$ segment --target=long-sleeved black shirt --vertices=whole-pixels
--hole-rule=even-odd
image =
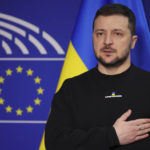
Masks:
[[[132,64],[129,69],[124,72],[120,74],[114,75],[107,75],[100,73],[96,67],[85,73],[76,77],[66,80],[61,88],[58,93],[55,94],[52,102],[51,111],[46,127],[45,134],[45,142],[47,150],[62,150],[60,149],[69,150],[150,150],[150,137],[127,145],[121,146],[120,144],[114,128],[112,127],[115,121],[124,113],[129,109],[133,111],[131,115],[127,120],[132,120],[142,118],[150,118],[150,73],[136,67]]]

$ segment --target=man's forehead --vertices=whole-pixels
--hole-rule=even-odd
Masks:
[[[103,16],[101,15],[97,17],[95,21],[94,26],[99,29],[111,28],[118,29],[128,28],[129,23],[128,22],[128,17],[121,15],[117,15]]]
[[[102,19],[107,18],[114,18],[114,17],[122,19],[120,18],[125,19],[129,20],[128,19],[128,17],[121,14],[113,14],[111,15],[101,15],[97,16],[96,20],[99,18],[104,18]]]

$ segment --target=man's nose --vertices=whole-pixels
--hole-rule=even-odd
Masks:
[[[106,34],[108,35],[105,35],[104,43],[105,45],[109,45],[113,44],[113,40],[111,35],[110,34]]]

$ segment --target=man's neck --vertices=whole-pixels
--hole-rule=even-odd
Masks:
[[[123,64],[119,66],[113,67],[106,67],[99,63],[98,64],[98,68],[99,72],[100,72],[107,75],[116,75],[121,73],[125,71],[131,66],[131,62],[130,61],[128,62]]]

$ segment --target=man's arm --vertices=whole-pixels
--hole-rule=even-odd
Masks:
[[[119,142],[115,131],[113,127],[107,128],[98,127],[93,127],[87,130],[83,129],[76,128],[74,125],[74,122],[72,113],[71,108],[67,101],[65,100],[69,98],[69,92],[68,88],[70,88],[68,85],[68,79],[63,85],[60,91],[56,94],[55,95],[52,102],[51,111],[46,127],[45,134],[45,141],[46,149],[49,150],[61,150],[59,149],[72,150],[74,149],[79,150],[83,150],[94,149],[94,150],[98,149],[105,150],[109,150],[109,147],[113,147],[114,146],[119,145]]]

